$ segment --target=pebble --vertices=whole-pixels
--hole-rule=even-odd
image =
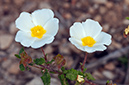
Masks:
[[[44,50],[46,54],[48,54],[52,53],[54,49],[53,48],[51,45],[47,45],[45,49]]]
[[[5,57],[6,55],[7,54],[3,51],[0,51],[0,57]]]
[[[50,4],[47,2],[40,2],[39,7],[40,9],[45,8],[51,9],[52,8]]]
[[[16,63],[11,63],[11,65],[8,69],[8,71],[9,73],[17,75],[18,74],[20,70],[19,67],[19,63],[18,62]]]
[[[73,16],[69,13],[65,13],[64,16],[64,18],[69,19],[73,18],[71,17]]]
[[[11,65],[12,61],[11,59],[6,59],[8,60],[3,61],[2,66],[5,70],[6,69]]]
[[[108,1],[106,4],[107,9],[108,8],[112,8],[114,4],[112,2]]]
[[[37,4],[34,2],[31,2],[24,4],[21,9],[23,11],[28,11],[26,12],[33,11],[34,11],[35,7],[36,9]]]
[[[129,25],[129,20],[125,19],[123,20],[123,24],[128,25]]]
[[[106,13],[107,11],[106,7],[102,6],[99,8],[99,11],[102,15]]]
[[[93,0],[94,3],[101,4],[106,4],[107,2],[107,0]]]
[[[124,0],[127,5],[129,5],[129,0]]]
[[[95,21],[101,22],[102,19],[100,15],[96,15],[94,18]]]
[[[102,73],[103,75],[109,79],[114,79],[115,78],[115,74],[110,71],[108,71],[104,70]]]
[[[115,66],[112,62],[107,64],[103,67],[106,69],[111,71],[114,70],[115,70]]]
[[[40,77],[36,77],[29,82],[24,85],[44,85]],[[61,85],[59,81],[57,79],[53,78],[51,78],[51,82],[50,85]]]
[[[103,31],[108,32],[109,30],[109,24],[104,24],[103,27]]]
[[[93,72],[94,79],[95,78],[96,79],[100,79],[104,78],[104,77],[101,72],[100,72],[96,70]]]
[[[8,34],[3,34],[5,35],[0,35],[0,49],[4,50],[10,47],[10,46],[12,42],[14,37],[12,35]]]
[[[116,48],[118,49],[122,48],[122,44],[117,42],[113,40],[111,44],[112,45]]]
[[[16,27],[15,23],[13,22],[12,22],[9,27],[9,30],[11,34],[15,34],[18,30]]]
[[[40,77],[36,77],[29,82],[24,85],[43,85],[42,81]]]
[[[13,0],[14,2],[17,6],[21,6],[24,2],[26,0]]]

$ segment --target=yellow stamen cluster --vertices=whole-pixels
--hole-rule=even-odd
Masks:
[[[124,30],[126,36],[127,35],[129,34],[129,26]]]
[[[46,32],[46,30],[40,25],[38,25],[32,28],[31,29],[31,35],[32,37],[36,37],[40,39],[41,39]]]
[[[81,39],[83,47],[84,46],[92,47],[96,42],[92,37],[88,36],[86,37],[85,37]]]

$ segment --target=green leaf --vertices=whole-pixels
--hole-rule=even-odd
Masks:
[[[66,74],[66,78],[70,79],[71,80],[76,80],[77,79],[77,75],[83,75],[84,77],[84,74],[80,71],[78,71],[72,68],[73,69],[66,70],[62,72],[65,74]]]
[[[24,71],[25,69],[24,65],[22,64],[20,64],[19,67],[21,71]]]
[[[63,66],[61,69],[64,73],[65,69]]]
[[[33,63],[29,63],[30,66],[33,66]]]
[[[108,79],[106,83],[110,83],[110,81]]]
[[[60,78],[61,85],[69,85],[68,82],[65,77],[64,74],[60,74],[62,75],[58,75],[59,80]]]
[[[49,74],[47,69],[46,69],[44,74],[43,72],[43,75],[41,76],[42,82],[43,80],[44,85],[50,85],[50,81],[51,77],[50,74]]]
[[[67,73],[66,75],[66,79],[67,78],[71,80],[76,80],[77,76],[76,74],[71,73]]]
[[[129,20],[129,17],[127,17],[125,18]]]
[[[36,58],[34,61],[35,64],[40,65],[44,63],[45,63],[45,59],[43,58]]]
[[[22,47],[19,52],[19,56],[23,51],[24,53],[24,48]]]
[[[20,59],[21,59],[20,55],[16,54],[15,55],[16,57]]]
[[[88,69],[86,68],[84,68],[83,71],[83,73]]]
[[[50,61],[46,62],[46,64],[50,64],[55,60],[53,59]]]
[[[87,79],[90,80],[95,80],[93,76],[89,73],[86,73]]]

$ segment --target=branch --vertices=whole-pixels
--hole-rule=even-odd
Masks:
[[[129,51],[129,46],[126,47],[121,49],[120,49],[114,52],[109,54],[110,55],[105,56],[102,58],[101,58],[98,60],[94,62],[92,62],[86,65],[85,67],[88,69],[92,69],[92,70],[101,65],[102,65],[106,64],[108,60],[118,58],[122,56],[122,55],[126,55]]]

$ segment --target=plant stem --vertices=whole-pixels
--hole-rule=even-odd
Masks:
[[[62,74],[62,72],[57,70],[53,70],[53,69],[47,66],[41,65],[37,66],[37,65],[30,66],[32,65],[27,65],[30,67],[34,67],[42,70],[47,69],[50,71],[51,71],[58,74]],[[40,67],[39,68],[39,66],[40,66]]]
[[[63,73],[57,70],[53,70],[52,68],[48,67],[49,66],[39,65],[42,67],[49,70],[50,71],[51,71],[58,74],[62,74]]]
[[[42,53],[43,51],[43,55],[44,57],[46,62],[47,62],[47,58],[44,51],[42,47],[41,46]]]
[[[86,51],[85,57],[83,63],[83,65],[81,66],[81,70],[83,73],[84,66],[86,62],[87,56],[88,53]]]
[[[85,82],[91,85],[96,85],[96,84],[87,80],[85,80]]]

